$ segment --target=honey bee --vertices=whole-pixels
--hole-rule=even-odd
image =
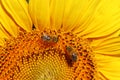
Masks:
[[[68,55],[70,59],[72,62],[76,62],[77,60],[78,55],[77,52],[75,52],[73,48],[71,46],[67,46],[66,49],[68,53]]]
[[[44,33],[41,37],[43,41],[49,41],[47,42],[51,41],[51,37],[49,35],[45,34]]]
[[[52,36],[45,34],[44,33],[41,37],[41,38],[43,41],[49,43],[47,44],[52,43],[57,43],[58,41],[58,36]]]

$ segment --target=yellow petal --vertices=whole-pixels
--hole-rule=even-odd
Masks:
[[[119,65],[120,61],[120,58],[118,57],[107,56],[99,54],[95,54],[95,59],[97,66],[97,70],[101,76],[102,77],[106,78],[104,79],[107,80],[105,79],[110,80],[119,80],[120,78],[120,73],[119,75],[120,71],[120,63]]]
[[[1,34],[5,34],[4,35],[0,36],[0,38],[7,38],[7,39],[11,37],[9,36],[11,36],[9,32],[5,30],[5,29],[2,25],[1,23],[0,26],[0,30]]]
[[[34,24],[37,29],[41,30],[45,27],[49,27],[50,23],[50,18],[49,14],[50,16],[49,12],[50,14],[49,7],[50,1],[48,0],[30,0],[29,3],[29,12]]]
[[[119,80],[120,78],[119,71],[120,73],[120,63],[119,65],[120,61],[120,37],[112,37],[114,38],[110,38],[105,40],[105,39],[100,42],[95,46],[94,46],[93,50],[94,58],[95,61],[97,66],[97,70],[102,77],[109,80]]]
[[[50,7],[50,22],[52,23],[50,23],[53,28],[58,30],[59,29],[62,27],[63,16],[64,12],[65,0],[51,0]],[[68,2],[69,2],[69,1],[68,0]]]
[[[18,28],[16,24],[14,22],[4,11],[1,7],[0,5],[0,13],[1,11],[0,15],[1,13],[0,18],[0,26],[1,24],[0,28],[6,33],[8,32],[9,34],[15,37],[17,36],[18,32]]]
[[[0,3],[1,7],[0,5],[0,10],[1,14],[0,19],[1,24],[3,25],[5,29],[13,35],[15,34],[16,35],[18,31],[17,30],[18,27],[21,27],[27,31],[31,31],[32,27],[32,23],[30,17],[28,13],[28,6],[25,0],[11,0],[13,1],[7,0],[1,0]]]
[[[91,46],[94,47],[96,47],[100,44],[104,42],[104,40],[110,39],[115,37],[119,37],[120,35],[120,30],[117,30],[117,31],[105,37],[95,38],[90,39],[92,40]]]
[[[90,13],[93,13],[91,14],[86,14],[86,13],[84,10],[85,15],[82,16],[92,16],[89,18],[90,17],[86,18],[86,21],[88,22],[82,22],[87,25],[82,26],[84,25],[79,25],[83,27],[86,26],[87,26],[87,28],[80,32],[78,31],[81,29],[79,29],[76,31],[74,32],[78,33],[79,36],[82,36],[86,38],[92,38],[103,37],[108,35],[118,30],[119,28],[120,30],[119,24],[120,26],[120,9],[119,4],[120,6],[120,1],[116,0],[115,1],[108,0],[104,0],[100,1],[96,1],[97,4],[92,4],[95,5],[90,8],[88,7],[88,9],[86,11]],[[95,2],[94,0],[90,2]],[[85,6],[90,6],[88,5],[83,5]]]
[[[97,4],[98,4],[99,1],[93,0],[92,1],[88,0],[70,0],[68,1],[69,0],[65,1],[65,9],[63,19],[63,26],[64,30],[69,31],[73,31],[74,33],[78,33],[82,31],[88,27],[88,23],[89,25],[90,23],[92,19],[92,17],[91,19],[93,13],[95,9]]]
[[[95,53],[107,55],[112,56],[119,56],[120,58],[120,37],[115,37],[113,38],[107,39],[102,41],[98,44],[95,46],[94,47],[94,51]]]
[[[6,38],[7,40],[9,37],[9,36],[6,32],[5,34],[5,30],[4,32],[0,23],[0,46],[4,46],[4,42]]]

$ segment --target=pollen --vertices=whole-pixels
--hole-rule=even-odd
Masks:
[[[59,31],[46,29],[43,31],[38,31],[34,30],[31,32],[27,32],[23,30],[20,30],[17,38],[12,38],[8,40],[5,40],[5,46],[1,47],[0,48],[0,80],[49,80],[93,80],[95,79],[96,69],[96,65],[94,61],[93,55],[90,53],[92,53],[92,49],[90,46],[90,40],[79,37],[71,32],[69,32],[65,33],[60,30],[57,30]]]

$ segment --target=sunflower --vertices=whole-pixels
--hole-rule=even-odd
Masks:
[[[4,0],[0,0],[0,80],[119,80],[120,78],[120,35],[119,37],[120,31],[120,1],[116,0],[58,0]]]

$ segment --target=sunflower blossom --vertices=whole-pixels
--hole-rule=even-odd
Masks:
[[[120,80],[120,23],[120,0],[11,0],[0,0],[0,80]]]

